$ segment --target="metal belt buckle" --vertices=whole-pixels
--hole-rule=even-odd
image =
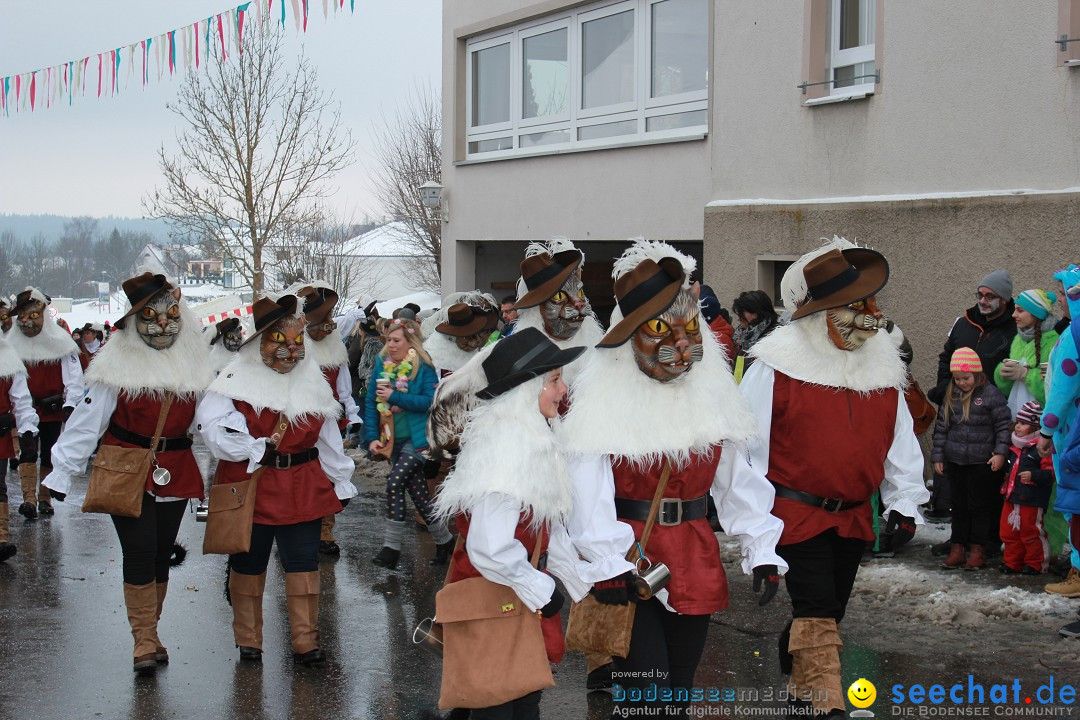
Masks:
[[[292,462],[292,458],[291,454],[281,455],[279,454],[275,459],[275,469],[290,469]]]
[[[155,453],[160,452],[164,452],[166,447],[167,438],[163,437],[159,437],[157,444],[154,449]]]
[[[837,513],[841,508],[843,500],[828,498],[824,498],[821,504],[821,508],[830,513]]]
[[[658,515],[658,522],[662,527],[675,526],[681,524],[683,512],[682,501],[678,498],[662,498]],[[666,511],[673,504],[676,510],[674,521],[668,521]]]

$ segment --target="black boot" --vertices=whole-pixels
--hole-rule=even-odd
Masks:
[[[262,650],[257,648],[244,646],[239,646],[240,659],[243,661],[258,663],[262,663]]]
[[[391,570],[396,569],[400,555],[400,551],[384,546],[376,556],[372,558],[372,562],[377,565]]]
[[[304,653],[293,653],[294,664],[298,664],[307,667],[311,667],[322,666],[327,660],[325,653],[321,648],[316,648]]]
[[[4,562],[16,554],[17,550],[16,546],[8,542],[0,543],[0,562]]]
[[[334,541],[328,541],[320,540],[319,547],[319,553],[326,555],[331,555],[335,556],[340,555],[341,551],[339,545]]]
[[[937,544],[931,546],[931,554],[934,556],[945,556],[949,554],[952,544],[951,540],[947,540],[947,541]]]
[[[23,502],[19,507],[18,512],[29,520],[35,520],[38,516],[37,509],[33,503],[27,502]]]
[[[453,553],[456,541],[453,537],[446,542],[436,545],[436,552],[434,557],[430,562],[431,565],[445,565]]]

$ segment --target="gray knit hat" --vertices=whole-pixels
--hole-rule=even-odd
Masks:
[[[1013,295],[1013,284],[1011,276],[1007,270],[1003,269],[998,269],[986,275],[978,284],[977,287],[987,287],[1000,297],[1004,299],[1011,299]]]

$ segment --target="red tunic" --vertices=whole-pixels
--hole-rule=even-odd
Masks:
[[[654,525],[644,554],[654,563],[663,562],[671,572],[668,603],[677,612],[689,615],[708,615],[728,607],[727,579],[721,560],[716,536],[705,517],[670,526],[661,526],[658,521]],[[690,500],[708,494],[712,486],[722,450],[717,446],[710,454],[692,454],[689,464],[681,469],[673,468],[663,497]],[[653,464],[642,470],[636,469],[630,462],[612,457],[616,496],[649,502],[653,500],[662,470],[662,462]],[[637,520],[622,520],[633,528],[636,540],[640,540],[645,523]]]
[[[884,479],[885,460],[893,440],[898,400],[897,389],[888,389],[866,393],[803,383],[776,371],[774,381],[768,479],[781,485],[823,497],[852,501],[866,501],[864,505],[834,514],[799,501],[776,497],[772,513],[785,523],[780,545],[801,542],[834,527],[840,536],[873,541],[871,497]]]
[[[325,366],[320,368],[324,377],[327,381],[330,387],[332,394],[339,403],[343,402],[343,399],[339,397],[337,384],[340,371],[340,366]],[[337,422],[339,430],[344,430],[348,425],[348,420],[343,415]]]
[[[90,353],[84,349],[80,348],[80,351],[78,356],[80,364],[84,373],[87,369],[90,363],[94,356],[92,353]]]
[[[12,385],[12,377],[8,377],[0,378],[0,415],[8,413],[14,414],[14,405],[10,397],[10,392]],[[0,460],[6,460],[16,456],[13,439],[13,435],[12,431],[0,433]],[[0,519],[0,521],[6,521],[6,519]]]
[[[183,450],[173,450],[156,453],[157,466],[167,469],[171,474],[171,481],[163,486],[155,485],[152,480],[153,467],[147,476],[145,489],[160,497],[187,498],[204,498],[203,479],[192,450],[188,448]],[[131,398],[125,390],[118,394],[116,408],[111,417],[111,422],[126,430],[152,437],[159,418],[163,397],[143,396]],[[166,417],[161,437],[168,438],[186,436],[194,417],[197,402],[192,394],[175,397]],[[103,444],[129,448],[138,446],[115,439],[107,430],[102,439]]]
[[[320,461],[316,459],[290,468],[280,469],[268,466],[258,479],[254,517],[254,523],[270,525],[289,525],[321,518],[341,511],[342,507],[332,483],[323,470]],[[280,453],[287,454],[297,453],[315,447],[323,424],[323,418],[307,416],[290,424],[277,448]],[[235,408],[245,416],[250,436],[257,438],[268,438],[275,432],[278,413],[270,408],[257,413],[247,402],[234,401]],[[216,483],[240,482],[248,478],[247,461],[222,461],[219,465]]]
[[[33,363],[26,363],[28,375],[27,382],[29,390],[34,400],[35,408],[39,418],[39,422],[63,422],[62,412],[48,413],[43,413],[36,403],[46,398],[57,395],[64,395],[65,389],[61,365],[67,358],[62,359]]]
[[[469,524],[469,517],[463,513],[456,516],[456,525],[462,537],[452,556],[448,581],[450,583],[470,578],[481,577],[481,573],[474,567],[468,557],[466,546]],[[562,628],[561,616],[557,614],[549,618],[541,618],[541,625],[549,662],[559,663],[565,653],[565,644]],[[537,540],[537,532],[530,528],[524,513],[519,520],[514,537],[524,546],[531,561]],[[549,540],[549,532],[544,528],[541,535],[541,553],[546,552]]]

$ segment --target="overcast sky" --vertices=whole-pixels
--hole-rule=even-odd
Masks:
[[[160,145],[175,151],[176,117],[164,108],[181,84],[180,75],[141,87],[138,58],[129,88],[116,96],[97,98],[87,82],[87,96],[74,102],[0,118],[0,213],[47,213],[64,215],[143,216],[141,199],[148,189],[161,184],[156,155]],[[391,116],[417,84],[439,88],[441,53],[441,2],[437,0],[356,0],[356,14],[331,12],[324,22],[321,0],[310,0],[308,33],[295,36],[290,3],[286,25],[289,49],[297,53],[302,45],[319,74],[320,86],[341,102],[343,120],[357,142],[356,163],[336,177],[337,192],[331,203],[340,212],[358,220],[366,213],[380,213],[367,178],[372,168],[372,131],[384,115]],[[90,56],[93,67],[96,53],[127,45],[235,7],[240,0],[186,0],[179,2],[133,0],[0,0],[0,78]],[[127,60],[121,67],[121,84],[127,80]]]

